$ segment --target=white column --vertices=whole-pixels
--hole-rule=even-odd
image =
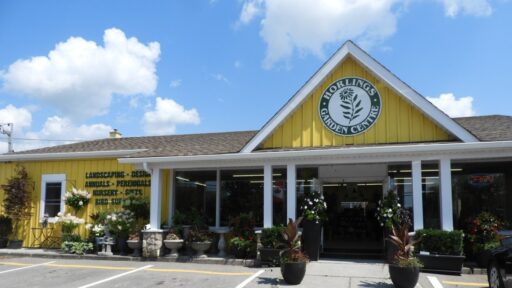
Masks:
[[[169,169],[169,188],[168,195],[168,215],[167,222],[169,226],[173,226],[172,220],[173,222],[174,210],[174,190],[174,173],[173,169]]]
[[[414,230],[423,229],[423,219],[422,188],[422,180],[421,161],[417,160],[418,161],[412,161],[412,177],[413,199],[413,210]]]
[[[264,219],[263,223],[265,228],[273,227],[272,226],[272,222],[273,222],[272,218],[273,214],[272,200],[272,167],[270,164],[266,164],[265,166],[264,164],[264,202],[263,200],[264,208]]]
[[[220,227],[220,220],[221,214],[220,216],[221,210],[221,198],[220,183],[221,179],[220,175],[220,171],[221,170],[217,169],[216,174],[216,214],[215,225],[216,227]]]
[[[440,188],[440,197],[441,229],[449,231],[453,230],[453,218],[452,195],[451,168],[451,163],[450,159],[441,159],[439,164]]]
[[[162,197],[161,189],[162,169],[153,169],[151,175],[151,181],[150,204],[150,222],[151,230],[160,230],[161,220],[161,195]]]
[[[287,201],[287,218],[290,218],[294,220],[296,219],[296,197],[297,199],[296,192],[296,165],[294,164],[288,164],[287,167],[287,197],[286,195]],[[286,219],[285,224],[288,220]]]

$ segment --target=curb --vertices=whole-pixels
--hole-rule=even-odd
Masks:
[[[57,259],[74,259],[97,260],[122,261],[137,262],[153,261],[162,262],[190,263],[207,264],[216,264],[237,266],[254,267],[256,262],[254,259],[236,259],[232,258],[208,257],[200,258],[187,256],[171,257],[147,258],[143,257],[121,256],[114,255],[112,256],[102,256],[89,254],[83,255],[79,255],[58,253],[30,252],[0,251],[0,256],[30,257]]]

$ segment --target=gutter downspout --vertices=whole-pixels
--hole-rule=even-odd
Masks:
[[[143,170],[150,174],[152,174],[153,170],[152,169],[148,167],[148,163],[147,162],[143,162],[142,165]]]

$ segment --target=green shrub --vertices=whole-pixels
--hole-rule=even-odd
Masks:
[[[459,230],[450,231],[446,231],[433,229],[425,229],[416,231],[415,238],[421,240],[416,246],[416,251],[426,251],[432,254],[449,255],[453,255],[458,256],[463,255],[463,232]]]
[[[76,234],[62,234],[62,242],[80,242],[81,240],[81,239],[80,235]]]
[[[270,248],[279,249],[284,247],[284,244],[282,240],[283,238],[282,234],[284,231],[285,227],[283,225],[280,225],[269,228],[266,228],[262,229],[260,240],[262,246],[266,248]]]
[[[82,255],[93,250],[93,244],[89,242],[81,242],[83,241],[77,242],[72,242],[66,241],[61,244],[61,249],[64,253],[68,253]]]

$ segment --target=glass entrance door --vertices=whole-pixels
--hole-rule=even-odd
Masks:
[[[323,194],[327,204],[327,209],[328,219],[324,226],[324,238],[323,248],[324,256],[354,257],[377,258],[381,256],[383,251],[383,232],[375,216],[377,205],[383,194],[383,182],[358,182],[356,183],[323,183]]]

